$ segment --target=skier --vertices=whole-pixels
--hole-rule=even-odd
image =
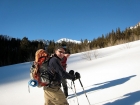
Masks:
[[[61,61],[62,58],[64,57],[65,51],[62,47],[59,47],[55,49],[55,53],[54,55],[50,60],[48,64],[48,70],[51,71],[53,70],[55,73],[55,78],[52,82],[52,84],[48,86],[44,86],[44,91],[45,105],[69,105],[63,92],[61,89],[61,84],[62,78],[69,79],[71,79],[73,81],[80,78],[80,74],[78,72],[78,76],[69,74],[71,72],[67,73],[62,66]]]

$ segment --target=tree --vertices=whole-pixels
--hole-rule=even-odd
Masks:
[[[20,45],[21,49],[27,49],[29,46],[29,41],[27,37],[24,37],[21,41]]]

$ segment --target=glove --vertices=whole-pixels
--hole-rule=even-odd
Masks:
[[[80,73],[76,72],[75,74],[75,78],[78,79],[80,79],[81,78]]]
[[[69,74],[73,76],[72,82],[73,81],[77,80],[75,79],[80,79],[81,78],[80,73],[77,72],[76,71],[74,75],[74,70],[70,70],[69,73]]]
[[[69,73],[69,74],[74,76],[74,70],[70,70]]]
[[[74,70],[70,70],[69,73],[72,77],[73,76],[72,82],[73,81],[77,80],[76,79],[74,74]]]

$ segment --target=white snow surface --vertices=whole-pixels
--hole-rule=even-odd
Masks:
[[[84,54],[85,52],[82,53],[72,54],[68,60],[68,64],[67,71],[72,70],[81,74],[81,80],[83,87],[81,85],[78,79],[75,82],[77,97],[77,99],[74,93],[74,88],[69,79],[68,82],[68,87],[72,86],[72,90],[70,87],[69,90],[69,96],[68,101],[70,105],[78,105],[77,100],[78,98],[79,105],[140,105],[140,41],[136,41],[128,43],[119,45],[100,49],[97,50],[98,54],[97,59],[95,59],[93,55],[92,60],[83,59]],[[44,97],[43,88],[34,87],[30,87],[30,92],[29,94],[28,87],[28,81],[30,80],[29,71],[31,65],[30,62],[27,62],[23,63],[7,66],[0,67],[0,105],[44,105]],[[93,50],[89,52],[91,53],[96,52]]]

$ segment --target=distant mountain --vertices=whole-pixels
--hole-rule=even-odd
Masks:
[[[62,38],[58,40],[54,43],[61,43],[62,41],[69,42],[77,43],[81,43],[81,41],[74,40],[66,38]],[[37,41],[40,42],[40,41],[47,45],[49,44],[48,40],[40,39],[38,39],[33,41]]]
[[[130,29],[137,28],[139,25],[140,27],[140,22],[134,26],[131,26]]]
[[[81,41],[74,40],[65,38],[62,38],[58,40],[57,39],[56,43],[61,43],[62,41],[69,42],[77,43],[81,43]]]

